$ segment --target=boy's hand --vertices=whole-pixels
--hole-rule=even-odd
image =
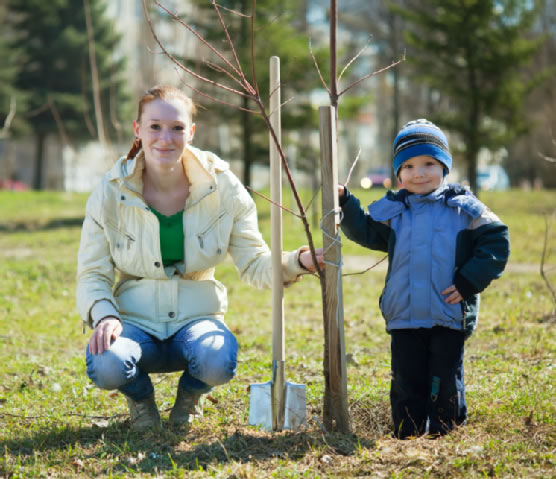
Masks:
[[[345,186],[341,184],[338,184],[338,197],[340,200],[343,196],[345,191]]]
[[[445,298],[445,302],[446,302],[450,304],[456,304],[462,301],[464,299],[456,288],[455,285],[452,285],[447,288],[440,293],[444,295],[449,295]]]

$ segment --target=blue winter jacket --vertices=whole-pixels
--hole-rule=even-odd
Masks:
[[[411,194],[405,190],[394,193],[390,191],[381,199],[369,206],[367,215],[363,210],[358,200],[347,191],[341,202],[343,213],[341,228],[348,238],[367,248],[389,252],[389,265],[384,288],[380,300],[380,306],[388,331],[396,329],[430,328],[440,326],[465,331],[467,337],[475,330],[479,306],[479,293],[485,289],[492,280],[500,277],[509,257],[509,236],[507,226],[470,192],[459,185],[444,184],[428,195]],[[453,283],[465,300],[455,305],[448,304],[441,292]]]

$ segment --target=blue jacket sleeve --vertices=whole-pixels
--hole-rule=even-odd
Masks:
[[[507,226],[499,221],[481,226],[471,232],[472,253],[468,260],[463,263],[457,271],[454,278],[454,284],[462,296],[467,299],[470,296],[481,292],[495,279],[500,277],[508,260],[510,252],[509,232]]]
[[[346,190],[347,198],[341,202],[343,217],[341,224],[341,229],[348,238],[360,245],[370,249],[388,252],[388,244],[391,228],[385,224],[372,219],[370,215],[363,210],[358,199]]]

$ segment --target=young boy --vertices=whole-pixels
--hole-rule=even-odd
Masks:
[[[501,274],[509,257],[509,237],[507,227],[468,190],[456,184],[447,184],[445,177],[452,165],[447,139],[441,130],[431,122],[421,119],[406,123],[393,142],[394,170],[402,189],[396,193],[391,191],[368,207],[368,215],[361,207],[359,201],[344,186],[339,185],[340,205],[343,211],[342,230],[348,238],[367,248],[388,252],[389,264],[385,284],[379,303],[391,337],[392,375],[390,396],[395,435],[400,439],[427,433],[433,436],[442,435],[465,422],[467,414],[464,383],[464,342],[476,327],[479,305],[479,293]]]

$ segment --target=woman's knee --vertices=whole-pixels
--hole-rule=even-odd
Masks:
[[[234,336],[230,331],[217,333],[201,342],[199,347],[189,364],[189,371],[191,375],[203,382],[211,386],[215,386],[227,383],[234,377],[237,369],[237,357],[238,347],[237,342]]]
[[[110,390],[116,389],[130,382],[137,374],[137,363],[140,357],[140,349],[136,342],[120,337],[113,343],[109,349],[98,355],[92,355],[87,345],[86,354],[87,375],[98,388]]]

